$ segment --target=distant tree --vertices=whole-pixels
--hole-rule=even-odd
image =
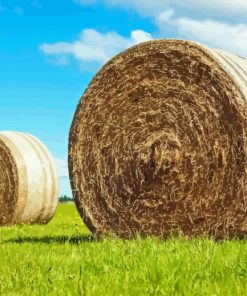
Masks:
[[[73,198],[66,195],[63,195],[59,197],[59,202],[63,203],[67,203],[74,200]]]

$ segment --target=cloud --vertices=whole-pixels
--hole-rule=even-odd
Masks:
[[[243,18],[243,19],[247,17],[247,0],[189,0],[185,1],[177,0],[137,0],[74,0],[74,2],[84,5],[90,1],[92,3],[104,3],[111,6],[117,6],[126,9],[133,9],[142,15],[154,17],[162,11],[172,8],[178,9],[184,11],[184,10],[191,13],[196,12],[202,15],[206,15],[211,17],[230,16],[237,16]]]
[[[4,6],[0,4],[0,12],[5,12],[9,13],[7,12],[13,13],[19,15],[24,15],[24,11],[23,11],[22,7],[18,6]]]
[[[77,60],[81,62],[96,62],[102,64],[121,51],[135,44],[153,39],[152,38],[151,34],[141,30],[136,30],[132,31],[129,38],[122,36],[115,32],[101,33],[95,30],[91,29],[86,29],[81,32],[78,40],[71,42],[59,42],[51,44],[44,43],[39,47],[43,52],[48,55],[55,55],[59,59],[63,61],[67,61],[66,56],[71,56]]]
[[[161,33],[166,31],[167,26],[171,26],[176,28],[179,37],[197,41],[204,43],[210,46],[227,50],[242,55],[247,56],[247,25],[243,24],[236,24],[236,25],[215,21],[209,19],[200,21],[189,18],[184,17],[180,17],[176,18],[173,10],[168,10],[158,15],[156,19],[156,23]]]
[[[13,11],[15,11],[13,12],[19,15],[23,15],[24,13],[23,9],[19,6],[16,6]]]
[[[148,0],[73,0],[74,2],[82,4],[104,3],[111,6],[117,6],[127,9],[133,9],[143,16],[151,17],[157,28],[156,36],[162,38],[172,31],[172,37],[197,41],[204,43],[210,46],[227,50],[243,56],[247,56],[247,23],[245,18],[241,23],[238,18],[232,18],[234,22],[218,18],[214,19],[214,15],[222,16],[224,6],[224,14],[247,15],[247,0],[214,0],[210,1],[200,0],[190,0],[186,1],[174,0],[155,0]],[[67,65],[72,58],[78,61],[83,68],[87,62],[87,70],[90,70],[90,64],[95,69],[95,64],[101,65],[123,50],[135,44],[153,39],[151,34],[142,30],[132,30],[129,37],[123,36],[114,31],[110,32],[102,33],[93,29],[86,29],[82,31],[77,40],[71,42],[63,41],[49,44],[45,43],[40,46],[40,50],[46,55],[51,56],[55,65]],[[210,17],[201,16],[208,13]]]
[[[57,165],[59,177],[62,178],[67,178],[65,179],[69,178],[68,168],[68,164],[66,159],[62,158],[57,158],[59,157],[55,158],[55,161]]]
[[[186,1],[176,0],[142,0],[90,0],[98,3],[104,3],[110,6],[116,6],[125,9],[130,9],[134,10],[143,16],[150,17],[156,25],[158,30],[156,35],[161,38],[168,35],[171,31],[173,37],[187,39],[201,42],[213,47],[224,49],[242,55],[247,56],[247,0],[190,0]],[[84,5],[88,0],[73,0]]]
[[[98,0],[73,0],[73,2],[81,5],[88,5],[93,4],[98,2],[102,2]]]
[[[57,157],[56,159],[55,157],[55,161],[57,165],[59,178],[60,196],[65,195],[73,197],[72,193],[71,189],[69,176],[68,169],[68,164],[66,158]]]
[[[41,9],[43,7],[41,2],[38,0],[34,0],[31,2],[31,6],[37,9]]]

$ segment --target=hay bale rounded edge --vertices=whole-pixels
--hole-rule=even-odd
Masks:
[[[186,235],[208,235],[215,238],[227,238],[246,235],[247,199],[246,159],[247,143],[247,61],[240,57],[218,50],[214,50],[194,42],[167,39],[147,42],[128,49],[111,60],[97,73],[80,100],[71,126],[69,142],[69,169],[72,188],[78,210],[89,229],[97,235],[115,235],[126,238],[150,235],[165,237],[179,230]]]
[[[0,226],[28,223],[47,223],[54,215],[58,202],[59,184],[56,166],[50,153],[44,145],[36,138],[29,134],[24,133],[5,131],[7,132],[0,132]]]

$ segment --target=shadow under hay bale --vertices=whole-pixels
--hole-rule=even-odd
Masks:
[[[4,244],[8,244],[8,243],[12,244],[14,243],[19,244],[28,243],[35,244],[33,243],[42,244],[64,244],[66,243],[78,245],[77,244],[92,242],[96,242],[95,238],[91,235],[81,235],[67,236],[69,235],[59,236],[54,235],[52,236],[35,237],[31,236],[20,237],[3,241]]]
[[[31,223],[46,223],[54,216],[58,201],[58,177],[55,164],[53,159],[46,147],[36,138],[28,134],[15,132],[0,132],[0,226],[16,224]]]
[[[140,235],[156,235],[164,238],[178,230],[187,235],[207,235],[217,238],[226,238],[247,235],[247,181],[246,177],[247,127],[247,61],[229,53],[210,49],[197,43],[178,40],[157,40],[135,46],[118,55],[106,64],[93,79],[79,102],[71,128],[69,142],[69,167],[71,183],[78,210],[86,224],[93,233],[100,235],[110,234],[130,238]]]

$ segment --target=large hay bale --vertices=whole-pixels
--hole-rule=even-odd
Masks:
[[[58,177],[56,167],[53,159],[46,147],[36,138],[28,134],[15,132],[0,132],[0,226],[7,225],[27,223],[47,223],[53,216],[57,206],[58,200]]]
[[[218,50],[214,50],[193,42],[177,40],[158,40],[141,44],[124,51],[106,64],[94,78],[82,97],[77,108],[71,128],[69,144],[69,168],[72,187],[78,209],[85,222],[91,231],[99,235],[112,234],[123,237],[133,237],[137,234],[144,235],[156,235],[165,237],[178,229],[187,235],[207,235],[217,238],[227,238],[246,235],[247,197],[246,161],[247,143],[247,61],[240,57]]]

